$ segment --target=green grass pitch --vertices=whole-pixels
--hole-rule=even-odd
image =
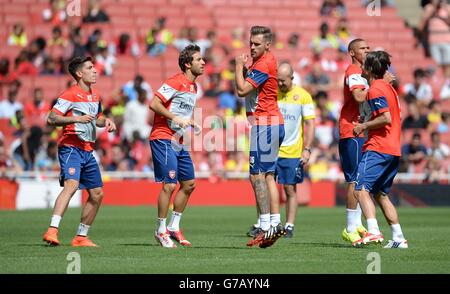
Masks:
[[[281,239],[272,247],[265,249],[246,247],[246,231],[255,219],[255,209],[251,207],[188,207],[181,222],[186,236],[193,244],[192,248],[165,249],[156,244],[154,236],[156,207],[102,207],[90,232],[91,239],[102,247],[96,248],[71,248],[70,243],[79,222],[80,209],[69,209],[62,222],[59,236],[63,246],[49,247],[40,240],[50,221],[51,210],[0,211],[0,273],[65,273],[68,266],[67,255],[71,252],[79,252],[81,259],[81,273],[175,273],[182,274],[213,273],[236,274],[313,273],[365,273],[370,261],[366,259],[370,252],[378,252],[380,256],[381,273],[450,273],[450,208],[399,208],[399,214],[403,230],[409,242],[408,250],[386,249],[373,245],[362,248],[352,248],[340,238],[345,221],[345,208],[299,208],[294,239]],[[391,237],[390,229],[378,211],[379,222],[387,240]]]

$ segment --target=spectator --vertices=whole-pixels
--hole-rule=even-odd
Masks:
[[[441,121],[436,128],[438,132],[442,134],[443,133],[447,133],[449,132],[450,118],[450,114],[446,112],[443,112],[441,116]]]
[[[71,31],[69,40],[69,44],[66,49],[66,59],[70,60],[76,57],[85,56],[86,54],[86,49],[82,42],[83,39],[81,27],[80,26],[73,28]]]
[[[354,39],[349,29],[349,26],[346,19],[344,18],[340,18],[337,24],[335,32],[339,42],[339,49],[345,53],[347,52],[347,48],[349,43],[352,39]]]
[[[157,56],[163,54],[166,50],[168,45],[173,42],[173,36],[172,32],[168,30],[165,26],[166,22],[166,17],[161,17],[156,20],[154,25],[147,35],[146,41],[147,47],[147,53],[152,56]]]
[[[414,172],[417,170],[415,169],[419,164],[423,163],[426,158],[427,150],[425,146],[421,144],[421,133],[414,133],[412,137],[411,142],[402,146],[402,166],[400,169],[405,172]]]
[[[15,72],[11,71],[10,70],[10,64],[9,59],[5,57],[0,59],[0,93],[1,95],[2,86],[4,85],[8,85],[17,80],[17,76]]]
[[[43,65],[43,67],[40,73],[42,75],[52,75],[59,74],[55,60],[49,56],[45,58]]]
[[[99,52],[99,48],[102,47],[107,47],[107,43],[102,37],[102,32],[99,28],[95,29],[91,36],[89,36],[88,40],[85,46],[90,55],[94,56]]]
[[[52,140],[48,142],[46,147],[44,146],[40,150],[36,156],[35,163],[35,169],[39,170],[40,171],[58,171],[59,169],[58,156],[58,149],[57,142],[53,140]]]
[[[450,80],[450,32],[449,28],[450,24],[450,5],[444,0],[432,0],[429,4],[425,5],[418,27],[419,31],[423,33],[427,32],[428,34],[431,55],[433,58],[441,67],[445,78]]]
[[[330,16],[338,18],[345,17],[346,15],[346,9],[345,5],[342,0],[324,0],[320,9],[320,15],[323,16]]]
[[[328,48],[332,48],[336,49],[339,47],[339,43],[337,37],[333,34],[329,33],[329,28],[328,24],[325,22],[321,24],[320,29],[320,34],[314,37],[311,42],[310,47],[315,49],[317,51],[321,52],[323,49]]]
[[[49,39],[47,43],[48,47],[58,46],[63,48],[67,46],[68,45],[68,41],[63,37],[61,26],[54,26],[52,30],[52,35],[50,39]]]
[[[113,54],[118,55],[125,55],[138,56],[140,53],[138,44],[131,40],[131,36],[127,33],[121,33],[115,45],[113,45],[112,50],[111,48]]]
[[[439,95],[441,100],[443,100],[450,99],[450,79],[447,79],[443,85],[440,91],[440,95]]]
[[[326,92],[329,90],[330,86],[330,80],[328,76],[324,73],[323,72],[320,64],[316,63],[313,66],[311,73],[308,74],[305,78],[305,88],[306,88],[308,92],[310,92],[312,96],[315,96],[319,91],[323,91]]]
[[[436,101],[432,101],[429,105],[429,112],[427,116],[428,121],[432,124],[434,125],[438,125],[441,121],[441,117],[442,113],[440,102]]]
[[[19,102],[16,101],[19,89],[20,89],[21,84],[18,80],[9,86],[7,99],[1,101],[0,104],[0,118],[5,118],[10,119],[15,116],[16,112],[17,111],[23,109],[23,105]]]
[[[100,1],[98,0],[89,0],[87,13],[83,18],[83,22],[86,23],[94,23],[109,22],[109,17],[105,11],[100,7]]]
[[[300,40],[300,35],[296,33],[292,33],[289,37],[288,40],[287,45],[288,43],[288,48],[293,49],[301,49],[300,46],[299,42]]]
[[[237,27],[232,30],[231,35],[232,39],[231,43],[231,47],[234,49],[242,49],[244,46],[244,31],[242,27]]]
[[[7,171],[13,166],[12,163],[12,162],[9,158],[7,152],[6,152],[3,140],[0,140],[0,179],[3,178],[7,177],[6,176]]]
[[[221,75],[218,73],[214,73],[210,75],[209,76],[209,82],[206,90],[204,95],[208,97],[212,97],[216,98],[223,90],[222,85]]]
[[[233,82],[230,82],[229,85],[226,90],[221,92],[218,96],[219,103],[218,104],[219,109],[229,109],[235,112],[237,108],[238,98],[235,94],[235,86]]]
[[[30,171],[33,169],[36,156],[40,148],[41,144],[41,140],[43,133],[42,129],[37,126],[33,126],[32,128],[26,129],[22,135],[21,141],[19,145],[13,150],[13,161],[16,167],[20,170],[26,171]]]
[[[126,158],[126,154],[124,148],[120,145],[113,145],[111,151],[111,163],[107,166],[106,170],[109,171],[128,171],[132,170],[131,162],[130,162],[128,158]]]
[[[438,182],[442,175],[446,175],[446,170],[447,168],[444,163],[450,154],[450,150],[448,145],[444,143],[441,143],[440,138],[440,134],[437,132],[433,132],[431,135],[431,146],[427,152],[429,157],[426,168],[427,177],[426,175],[426,181],[434,183],[434,182]]]
[[[24,47],[28,44],[27,36],[24,30],[24,28],[22,24],[18,23],[13,26],[13,31],[9,37],[7,41],[7,44],[11,46],[15,46]]]
[[[43,65],[46,58],[48,58],[48,53],[47,55],[45,51],[46,45],[46,41],[43,37],[39,37],[34,40],[31,43],[29,47],[28,54],[29,54],[30,60],[33,64],[38,70],[38,71],[42,70]]]
[[[45,123],[50,107],[49,103],[44,100],[42,88],[34,88],[34,94],[33,101],[26,102],[24,108],[24,112],[25,118],[29,121],[31,125],[37,124],[38,125],[42,125]]]
[[[419,68],[414,70],[414,83],[409,83],[404,86],[403,92],[408,95],[415,97],[419,103],[426,106],[430,103],[433,98],[433,94],[431,85],[426,82],[426,73],[423,69]]]
[[[429,126],[429,122],[426,116],[420,114],[418,107],[416,103],[409,103],[408,106],[408,111],[409,115],[404,120],[402,125],[402,129],[425,129]]]
[[[29,52],[24,49],[20,52],[18,57],[15,60],[15,73],[20,76],[29,75],[34,76],[38,74],[38,70],[37,69],[31,61],[31,57]]]
[[[147,102],[147,92],[139,87],[138,92],[138,97],[136,100],[132,100],[127,103],[125,107],[124,119],[123,128],[124,134],[128,142],[133,142],[133,133],[137,130],[139,134],[141,139],[145,139],[149,137],[150,131],[149,123],[150,115],[149,106]]]
[[[138,98],[138,92],[140,89],[144,90],[147,94],[147,99],[151,99],[153,95],[153,92],[151,87],[148,83],[144,81],[144,79],[141,75],[137,74],[134,79],[134,80],[127,82],[123,87],[123,93],[128,97],[129,101],[137,100]]]
[[[59,25],[66,21],[67,17],[65,10],[65,6],[64,1],[58,0],[49,0],[50,8],[48,8],[44,9],[42,15],[43,19],[45,22],[49,22],[53,25]]]
[[[113,73],[113,67],[116,62],[116,58],[110,53],[106,47],[99,47],[99,52],[96,56],[95,61],[96,59],[96,63],[95,65],[98,70],[99,73],[107,76],[111,76]]]

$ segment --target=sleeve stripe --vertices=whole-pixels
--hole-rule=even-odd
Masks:
[[[372,112],[375,113],[379,113],[380,111],[380,110],[388,108],[388,104],[385,96],[379,96],[381,97],[372,98],[368,100],[368,102]]]
[[[159,97],[163,102],[166,102],[167,100],[163,95],[158,92],[155,92],[155,95]]]
[[[258,86],[265,82],[269,77],[269,75],[268,74],[255,69],[254,69],[248,74],[247,79],[252,79],[257,86]]]

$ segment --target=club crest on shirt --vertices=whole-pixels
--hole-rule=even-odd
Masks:
[[[174,179],[176,174],[175,170],[170,170],[169,173],[169,177],[172,179]]]
[[[194,92],[195,88],[194,89],[194,85],[190,85],[190,92]]]
[[[68,171],[70,175],[74,175],[76,171],[76,169],[72,167],[71,166],[68,170]]]

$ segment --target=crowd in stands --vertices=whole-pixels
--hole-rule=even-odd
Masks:
[[[85,36],[84,25],[95,23],[108,23],[111,19],[99,0],[89,0],[87,10],[83,12],[82,25],[71,26],[63,0],[50,0],[48,7],[42,13],[42,22],[51,24],[53,28],[50,38],[37,37],[29,40],[26,27],[19,22],[13,26],[7,38],[7,45],[21,48],[14,60],[0,56],[0,121],[5,121],[12,130],[11,134],[0,134],[0,175],[7,170],[24,171],[36,170],[45,171],[58,171],[57,140],[60,130],[45,125],[46,116],[55,98],[55,93],[46,93],[37,84],[32,96],[23,101],[16,101],[21,87],[21,78],[27,76],[65,76],[68,61],[76,56],[90,55],[95,57],[95,66],[100,75],[113,77],[118,57],[147,55],[155,59],[174,48],[181,50],[187,45],[193,43],[199,45],[207,63],[204,76],[198,85],[200,100],[214,101],[215,108],[207,113],[215,115],[213,119],[207,119],[202,123],[206,130],[225,136],[227,147],[219,151],[210,150],[211,146],[204,146],[204,151],[194,151],[192,155],[197,171],[210,172],[213,180],[222,177],[225,172],[248,172],[248,127],[246,123],[244,101],[236,96],[234,82],[234,51],[247,49],[246,32],[241,26],[232,30],[228,39],[219,38],[212,27],[203,38],[198,36],[197,27],[188,26],[175,33],[166,27],[167,18],[163,16],[156,19],[143,40],[137,40],[127,32],[120,33],[117,39],[107,38],[101,28],[93,30],[91,34]],[[324,22],[318,22],[318,33],[310,40],[303,40],[301,32],[292,32],[286,40],[274,39],[273,46],[275,50],[310,50],[311,54],[294,61],[294,83],[302,86],[312,94],[316,105],[316,135],[308,172],[315,181],[314,174],[328,174],[336,177],[340,174],[337,123],[342,102],[340,92],[343,74],[350,61],[347,51],[347,44],[354,36],[351,32],[347,17],[348,12],[344,1],[324,0],[319,12]],[[450,72],[447,64],[434,53],[438,68],[417,68],[412,74],[414,80],[410,83],[401,83],[402,77],[397,77],[394,85],[400,95],[401,103],[407,107],[402,109],[404,135],[402,153],[402,172],[426,172],[426,181],[435,182],[441,173],[450,173],[448,140],[442,138],[450,138],[449,113],[443,110],[442,104],[450,100]],[[128,82],[104,95],[103,114],[114,119],[119,130],[113,134],[98,130],[95,154],[103,171],[152,171],[151,154],[147,139],[152,127],[153,113],[148,107],[154,92],[160,85],[149,83],[137,72]],[[433,3],[424,5],[423,21],[417,31],[424,31],[427,26],[440,26],[432,19]],[[437,88],[433,81],[440,70],[446,81]],[[434,52],[439,40],[430,36],[429,44]],[[328,17],[338,19],[332,29],[327,21]],[[383,6],[392,6],[394,1],[382,1]],[[233,139],[225,135],[232,128]],[[67,88],[72,84],[68,79]],[[395,75],[395,63],[392,69]],[[98,83],[103,83],[100,76]]]

